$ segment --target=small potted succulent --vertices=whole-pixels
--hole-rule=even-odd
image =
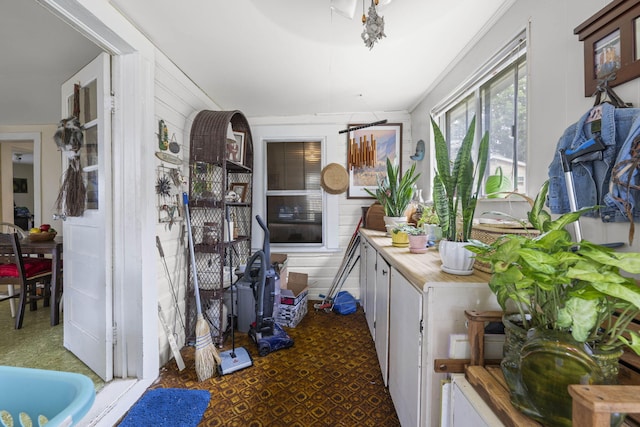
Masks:
[[[405,223],[395,224],[391,230],[392,246],[397,247],[409,247],[409,233],[408,231],[411,226]]]
[[[407,235],[407,244],[411,253],[426,253],[428,246],[428,237],[427,232],[424,228],[411,224],[402,224],[393,228],[393,234],[402,233]]]

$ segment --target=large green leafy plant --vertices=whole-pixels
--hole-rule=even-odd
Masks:
[[[479,145],[475,164],[472,154],[476,121],[474,116],[471,122],[453,163],[451,161],[449,155],[449,146],[436,122],[431,118],[434,134],[434,140],[436,163],[436,171],[433,187],[433,198],[442,231],[443,238],[450,241],[466,242],[470,238],[477,201],[485,171],[488,158],[489,144],[488,133],[484,134]],[[458,216],[461,216],[461,228],[458,227]]]
[[[378,185],[374,192],[369,189],[364,190],[378,200],[384,208],[386,217],[403,217],[413,197],[414,191],[414,185],[420,176],[416,171],[416,166],[414,162],[407,172],[401,175],[399,164],[393,164],[388,157],[386,163],[387,175],[383,178],[378,177]]]
[[[589,343],[593,349],[612,350],[627,345],[640,355],[640,336],[628,326],[640,312],[640,289],[635,280],[624,273],[640,274],[640,253],[621,252],[584,240],[575,243],[565,227],[593,208],[587,208],[561,215],[555,219],[543,208],[549,185],[547,180],[541,189],[528,215],[529,223],[542,233],[534,238],[519,235],[505,234],[489,245],[475,240],[466,247],[476,254],[476,259],[491,264],[492,274],[489,285],[504,310],[512,303],[521,315],[525,329],[533,327],[569,332],[577,341]]]

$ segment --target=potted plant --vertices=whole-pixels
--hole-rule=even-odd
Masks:
[[[397,226],[393,228],[393,233],[403,233],[407,235],[407,244],[411,253],[424,253],[427,251],[428,243],[428,236],[427,231],[423,228],[419,226],[412,224],[403,224]]]
[[[640,312],[640,287],[627,275],[640,273],[640,253],[621,252],[584,240],[575,243],[565,227],[593,208],[586,208],[554,218],[543,208],[549,185],[548,180],[541,189],[528,216],[529,223],[541,233],[532,238],[524,235],[505,234],[489,245],[475,240],[467,248],[476,254],[476,258],[491,265],[492,274],[489,285],[503,309],[515,310],[518,315],[504,318],[507,337],[502,369],[511,391],[512,402],[525,413],[549,425],[571,425],[571,402],[566,385],[586,381],[590,383],[608,383],[617,381],[618,360],[625,346],[640,355],[640,337],[629,325]],[[572,368],[571,372],[551,371],[552,367],[561,365]],[[521,323],[522,329],[518,331],[514,321],[517,317]],[[511,340],[511,331],[522,340]]]
[[[442,240],[439,246],[443,271],[450,273],[464,275],[471,274],[474,260],[472,253],[465,249],[466,243],[470,238],[478,195],[480,190],[488,158],[489,140],[487,131],[479,142],[475,163],[472,154],[476,121],[474,116],[471,122],[453,163],[449,156],[449,146],[436,122],[431,118],[434,134],[434,140],[436,163],[436,171],[433,187],[433,199],[442,230]]]
[[[410,226],[405,223],[400,223],[393,226],[391,230],[392,246],[396,247],[400,247],[404,248],[409,246],[409,235],[408,230]]]
[[[392,228],[396,223],[407,223],[406,211],[412,199],[414,191],[414,185],[420,176],[416,171],[416,166],[414,162],[407,172],[401,175],[399,163],[393,164],[387,157],[386,164],[387,175],[383,178],[378,177],[375,192],[365,188],[365,191],[378,200],[384,209],[385,215],[385,224],[387,224],[387,229]]]
[[[442,237],[442,230],[440,226],[440,220],[438,216],[434,205],[421,205],[420,212],[417,223],[417,227],[425,230],[429,244],[433,246],[437,247]]]

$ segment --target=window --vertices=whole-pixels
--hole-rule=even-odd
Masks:
[[[450,145],[451,156],[455,157],[471,120],[475,115],[477,131],[476,136],[482,135],[488,130],[490,143],[489,158],[486,174],[495,174],[499,167],[503,175],[508,178],[512,184],[510,190],[525,192],[526,188],[527,146],[527,108],[526,37],[524,31],[483,67],[459,90],[438,108],[434,109],[434,114],[440,121],[440,125],[446,134]]]
[[[267,141],[267,167],[266,220],[270,236],[270,242],[275,243],[323,245],[323,196],[320,183],[322,158],[321,153],[321,141]]]

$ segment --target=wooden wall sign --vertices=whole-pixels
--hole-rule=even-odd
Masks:
[[[584,44],[585,96],[590,98],[596,91],[599,84],[606,80],[611,87],[634,79],[640,75],[640,0],[615,0],[574,29],[574,32]]]

